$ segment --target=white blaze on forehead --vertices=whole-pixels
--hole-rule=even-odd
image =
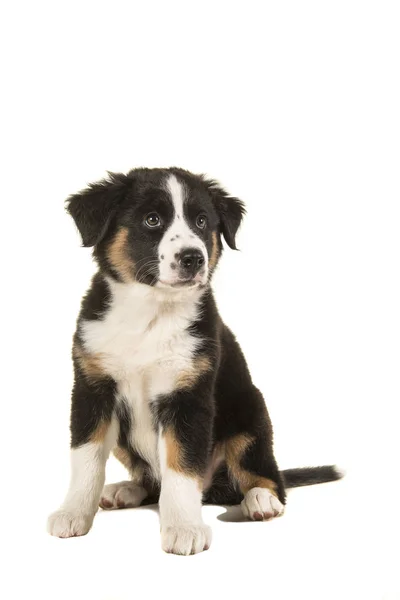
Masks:
[[[183,219],[183,207],[185,192],[183,185],[178,181],[174,175],[170,175],[167,180],[167,188],[169,192],[172,199],[175,211],[175,220],[178,216]]]
[[[159,245],[160,269],[160,279],[163,281],[175,281],[178,277],[177,272],[176,255],[180,253],[184,248],[195,248],[200,250],[204,256],[206,263],[204,276],[207,277],[208,268],[207,267],[207,251],[205,245],[201,239],[190,227],[186,219],[184,211],[184,205],[187,198],[188,191],[184,183],[179,181],[175,175],[171,174],[166,180],[164,185],[166,190],[169,194],[174,208],[174,215],[170,226],[165,233]],[[171,268],[171,264],[176,264],[175,268]]]

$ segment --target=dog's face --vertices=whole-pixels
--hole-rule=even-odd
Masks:
[[[135,169],[127,175],[111,174],[109,179],[95,184],[68,199],[68,210],[73,217],[81,234],[84,246],[94,246],[94,254],[102,270],[118,280],[127,283],[134,281],[162,288],[173,289],[206,285],[216,266],[222,250],[221,234],[231,248],[236,248],[235,236],[244,212],[243,203],[236,198],[231,197],[214,182],[180,169]]]

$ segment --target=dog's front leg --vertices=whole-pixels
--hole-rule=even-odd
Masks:
[[[213,411],[210,395],[210,387],[203,382],[201,388],[175,393],[173,397],[162,400],[160,419],[159,451],[162,481],[159,503],[161,527],[161,536],[162,548],[167,552],[184,555],[194,554],[209,548],[211,541],[211,530],[202,520],[202,501],[203,479],[206,468],[211,438]]]
[[[71,472],[69,489],[62,505],[57,511],[51,514],[48,520],[48,530],[51,535],[64,538],[85,535],[91,527],[94,516],[98,509],[98,505],[105,478],[105,465],[111,449],[115,446],[118,435],[119,425],[113,413],[114,399],[114,384],[108,380],[94,382],[85,380],[82,373],[77,372],[72,398],[71,421]]]

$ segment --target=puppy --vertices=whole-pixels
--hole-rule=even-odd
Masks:
[[[143,503],[159,502],[162,548],[168,552],[185,555],[201,552],[211,545],[211,530],[202,520],[202,503],[241,504],[244,516],[253,520],[269,520],[284,513],[285,488],[339,479],[340,473],[332,466],[279,471],[273,452],[272,425],[261,393],[254,385],[240,347],[218,312],[209,283],[222,253],[222,236],[229,248],[236,249],[235,237],[245,211],[242,201],[229,195],[214,181],[177,168],[163,169],[136,169],[126,174],[115,174],[68,199],[67,207],[79,230],[84,246],[91,247],[99,268],[82,303],[73,344],[74,381],[71,414],[71,482],[63,506],[49,517],[48,531],[58,537],[80,536],[88,533],[99,505],[104,509],[136,507]],[[111,451],[129,471],[130,480],[104,486],[106,461]]]

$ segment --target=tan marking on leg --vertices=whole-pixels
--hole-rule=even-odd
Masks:
[[[94,432],[93,432],[91,436],[90,441],[96,443],[102,443],[104,440],[110,425],[110,422],[107,422],[101,421]]]
[[[254,487],[266,488],[276,496],[277,494],[277,484],[270,479],[257,475],[246,470],[241,465],[241,461],[245,452],[254,440],[254,437],[244,434],[239,434],[226,442],[226,449],[225,449],[227,465],[231,474],[238,483],[241,490],[244,494]]]
[[[129,251],[128,253],[127,243],[129,232],[128,228],[124,227],[118,231],[110,245],[107,253],[108,259],[113,268],[118,272],[124,282],[134,281],[134,263],[129,257]]]
[[[221,443],[217,443],[214,448],[211,454],[204,477],[203,482],[203,490],[204,492],[208,490],[212,484],[214,474],[222,463],[225,461],[225,444]]]
[[[212,248],[211,255],[209,259],[209,265],[210,271],[214,269],[217,263],[219,256],[219,251],[218,236],[217,232],[214,231],[212,234]]]
[[[184,472],[182,465],[182,450],[174,434],[171,430],[166,430],[163,435],[165,441],[167,454],[167,467],[175,471],[180,472]]]
[[[131,459],[128,451],[118,446],[114,448],[112,452],[119,462],[121,462],[124,467],[129,471],[131,471],[132,467]]]
[[[190,389],[195,385],[202,375],[211,370],[211,359],[207,356],[198,356],[193,362],[190,368],[186,370],[181,372],[177,377],[175,383],[175,390]]]
[[[107,376],[102,366],[102,354],[100,353],[88,354],[90,353],[85,352],[81,345],[75,344],[73,348],[73,355],[74,359],[78,362],[79,366],[88,379],[93,380],[97,380],[103,378]]]
[[[247,473],[249,476],[247,483],[247,486],[245,485],[242,486],[242,491],[245,493],[251,489],[255,487],[264,488],[268,489],[271,493],[277,497],[277,484],[273,481],[267,478],[254,476],[250,473]]]
[[[234,478],[240,483],[242,476],[242,469],[240,466],[241,459],[247,449],[254,440],[254,438],[246,434],[239,434],[226,441],[225,450],[226,461],[229,469]]]
[[[203,477],[194,471],[185,467],[184,462],[184,450],[171,429],[167,429],[163,434],[166,447],[167,457],[167,467],[172,470],[185,475],[187,477],[193,477],[196,481],[200,491],[203,491]]]
[[[112,452],[117,459],[126,468],[130,475],[132,482],[142,486],[144,472],[143,469],[143,465],[141,461],[133,462],[132,457],[126,449],[116,446]]]

